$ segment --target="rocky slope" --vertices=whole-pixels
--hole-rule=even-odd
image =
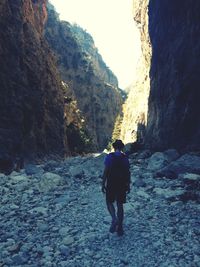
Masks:
[[[151,90],[150,94],[147,131],[146,140],[150,147],[154,147],[158,149],[163,149],[167,147],[175,147],[179,149],[200,149],[200,142],[199,138],[200,130],[200,120],[199,116],[200,108],[199,104],[200,96],[199,86],[200,82],[200,70],[199,65],[200,43],[197,37],[200,31],[199,15],[200,7],[200,3],[197,1],[190,3],[187,0],[181,1],[181,9],[177,1],[171,2],[165,0],[163,1],[149,1],[149,33],[152,45],[152,55],[150,75],[151,81]]]
[[[53,153],[61,155],[68,151],[67,141],[65,137],[64,120],[64,111],[63,90],[55,64],[54,58],[48,46],[43,37],[43,30],[47,17],[46,4],[46,0],[30,1],[32,0],[14,1],[5,0],[0,2],[0,60],[1,64],[0,79],[0,92],[1,96],[0,101],[0,156],[5,157],[5,153],[14,156],[24,154],[27,156],[34,155],[50,154]]]
[[[96,143],[96,149],[104,149],[108,142],[112,134],[116,117],[121,110],[122,98],[119,91],[117,79],[105,64],[98,52],[93,40],[91,36],[77,25],[72,25],[64,21],[60,21],[58,15],[55,11],[52,5],[49,5],[48,12],[49,14],[46,26],[45,35],[58,60],[57,64],[61,74],[63,81],[69,85],[82,115],[86,123],[88,131],[92,137],[94,145]]]
[[[60,267],[105,266],[120,267],[125,266],[150,267],[154,266],[165,267],[189,267],[193,266],[198,267],[200,262],[200,254],[199,249],[200,243],[199,206],[200,198],[199,191],[200,185],[199,181],[200,165],[200,157],[188,154],[181,156],[174,150],[169,150],[162,153],[156,153],[151,156],[150,151],[144,151],[130,156],[132,185],[128,201],[125,205],[125,219],[124,224],[125,236],[119,237],[115,234],[109,234],[110,218],[106,209],[105,199],[100,186],[104,155],[93,155],[86,157],[75,157],[61,162],[49,161],[42,165],[28,165],[20,173],[14,172],[10,176],[0,175],[0,266]],[[156,178],[156,171],[167,167],[172,170],[175,165],[178,179]],[[183,163],[187,161],[187,166]]]

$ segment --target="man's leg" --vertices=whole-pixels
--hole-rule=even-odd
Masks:
[[[113,203],[107,201],[106,204],[107,202],[107,208],[112,218],[112,221],[116,221],[116,217],[115,208]]]
[[[121,202],[117,202],[117,209],[118,225],[118,230],[117,228],[118,235],[123,235],[123,224],[124,214],[123,203]]]
[[[115,210],[114,204],[112,202],[106,201],[107,205],[107,208],[112,218],[112,224],[111,222],[110,232],[112,233],[116,231],[116,226],[117,220]]]

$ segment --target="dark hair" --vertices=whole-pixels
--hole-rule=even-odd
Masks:
[[[114,149],[117,149],[122,150],[124,147],[124,143],[120,140],[116,140],[112,145]]]

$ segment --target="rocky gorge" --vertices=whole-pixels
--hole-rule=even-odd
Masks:
[[[1,91],[0,154],[0,160],[10,161],[9,157],[18,158],[23,157],[27,159],[54,155],[62,156],[99,151],[104,149],[112,138],[113,132],[126,143],[131,143],[137,140],[143,143],[145,147],[155,151],[161,151],[168,148],[176,148],[181,152],[199,150],[198,91],[198,42],[193,42],[193,37],[198,35],[198,4],[191,8],[185,0],[183,6],[187,12],[179,13],[176,3],[168,4],[164,0],[161,4],[151,1],[133,1],[133,18],[140,34],[141,54],[138,64],[137,74],[131,87],[126,102],[122,107],[125,95],[118,87],[118,82],[116,77],[106,65],[96,47],[92,36],[77,25],[73,25],[60,19],[53,6],[46,0],[14,2],[3,0],[0,6],[1,17],[0,24],[1,41],[0,45],[2,68],[0,74]],[[181,23],[188,18],[188,24]],[[14,71],[9,72],[14,64]]]
[[[0,186],[1,201],[0,212],[0,266],[9,267],[19,266],[44,267],[113,266],[150,267],[154,266],[165,267],[200,267],[200,254],[199,250],[200,242],[199,208],[200,198],[199,188],[200,166],[200,156],[189,154],[180,155],[175,149],[152,154],[148,150],[133,154],[129,156],[131,167],[131,190],[125,207],[124,236],[119,237],[115,234],[109,233],[110,217],[106,209],[104,196],[101,191],[101,179],[105,154],[94,154],[83,157],[68,158],[63,161],[50,161],[37,165],[29,164],[19,172],[14,172],[7,176],[1,173]],[[170,178],[167,174],[159,175],[167,169],[169,173],[175,173],[177,178]]]
[[[138,64],[138,74],[123,107],[123,120],[121,115],[123,95],[118,86],[117,78],[107,67],[98,52],[91,36],[80,27],[60,20],[53,7],[44,0],[1,0],[0,5],[0,94],[0,267],[28,266],[33,267],[88,267],[105,266],[120,267],[124,266],[139,267],[200,267],[200,225],[199,220],[200,184],[199,121],[199,70],[198,66],[199,44],[198,37],[200,4],[196,1],[159,1],[135,0],[133,16],[140,33],[142,55]],[[124,237],[109,233],[110,220],[105,203],[105,197],[101,191],[101,181],[104,165],[105,153],[94,154],[91,152],[103,150],[112,136],[113,129],[126,142],[142,141],[143,149],[136,152],[128,151],[131,170],[131,191],[125,205]],[[14,170],[13,161],[17,158],[26,160]],[[120,119],[115,130],[116,117]]]

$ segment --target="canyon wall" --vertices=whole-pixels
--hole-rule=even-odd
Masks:
[[[1,64],[0,79],[0,155],[7,154],[14,157],[18,154],[32,155],[49,154],[53,153],[63,155],[68,152],[67,141],[65,137],[64,120],[64,113],[63,88],[55,65],[55,61],[49,47],[43,37],[44,24],[47,19],[46,0],[17,0],[13,1],[9,0],[2,0],[0,3],[0,60]]]
[[[123,100],[118,84],[117,78],[106,65],[95,46],[92,36],[77,25],[72,25],[65,21],[61,21],[53,6],[49,4],[48,7],[48,18],[45,30],[45,35],[48,42],[57,57],[57,65],[63,81],[70,86],[74,100],[76,99],[78,108],[85,122],[85,125],[93,143],[96,147],[96,150],[101,150],[106,147],[111,137],[117,115],[121,112],[121,108]]]
[[[138,0],[133,3],[133,16],[140,32],[140,36],[142,55],[138,64],[137,77],[133,77],[134,82],[132,86],[127,100],[124,106],[124,118],[122,124],[121,137],[125,142],[144,141],[147,148],[154,150],[163,150],[169,148],[176,148],[181,151],[184,150],[200,150],[200,119],[199,115],[200,111],[200,89],[199,91],[200,77],[199,59],[200,49],[200,42],[198,38],[200,30],[200,23],[199,19],[200,3],[197,1],[168,1],[148,0],[144,1]]]
[[[122,99],[116,77],[108,68],[99,54],[90,35],[76,25],[73,26],[66,22],[60,22],[58,17],[54,10],[47,10],[47,0],[1,0],[0,5],[0,60],[1,64],[0,77],[0,161],[6,158],[30,158],[43,157],[49,155],[57,155],[62,156],[85,152],[97,151],[105,148],[111,138],[115,120],[121,109]],[[46,24],[46,32],[43,31]]]
[[[151,86],[148,113],[148,119],[146,135],[146,142],[149,147],[154,149],[161,150],[172,147],[182,150],[191,150],[200,149],[200,104],[200,65],[199,61],[200,49],[200,43],[199,39],[200,29],[200,22],[199,18],[200,6],[200,1],[189,1],[185,0],[171,1],[164,0],[160,1],[156,0],[149,0],[149,33],[152,46],[152,54],[150,74]]]
[[[129,89],[129,94],[127,99],[123,107],[123,121],[122,121],[120,138],[126,143],[133,142],[137,140],[143,141],[145,134],[145,129],[147,122],[148,101],[150,86],[149,72],[150,68],[151,52],[151,47],[148,30],[148,0],[139,1],[134,1],[133,8],[133,16],[136,27],[135,31],[139,31],[139,35],[138,33],[135,34],[135,38],[140,38],[140,40],[135,39],[135,43],[140,41],[141,46],[141,50],[135,52],[140,54],[135,77],[133,77],[133,83]]]

